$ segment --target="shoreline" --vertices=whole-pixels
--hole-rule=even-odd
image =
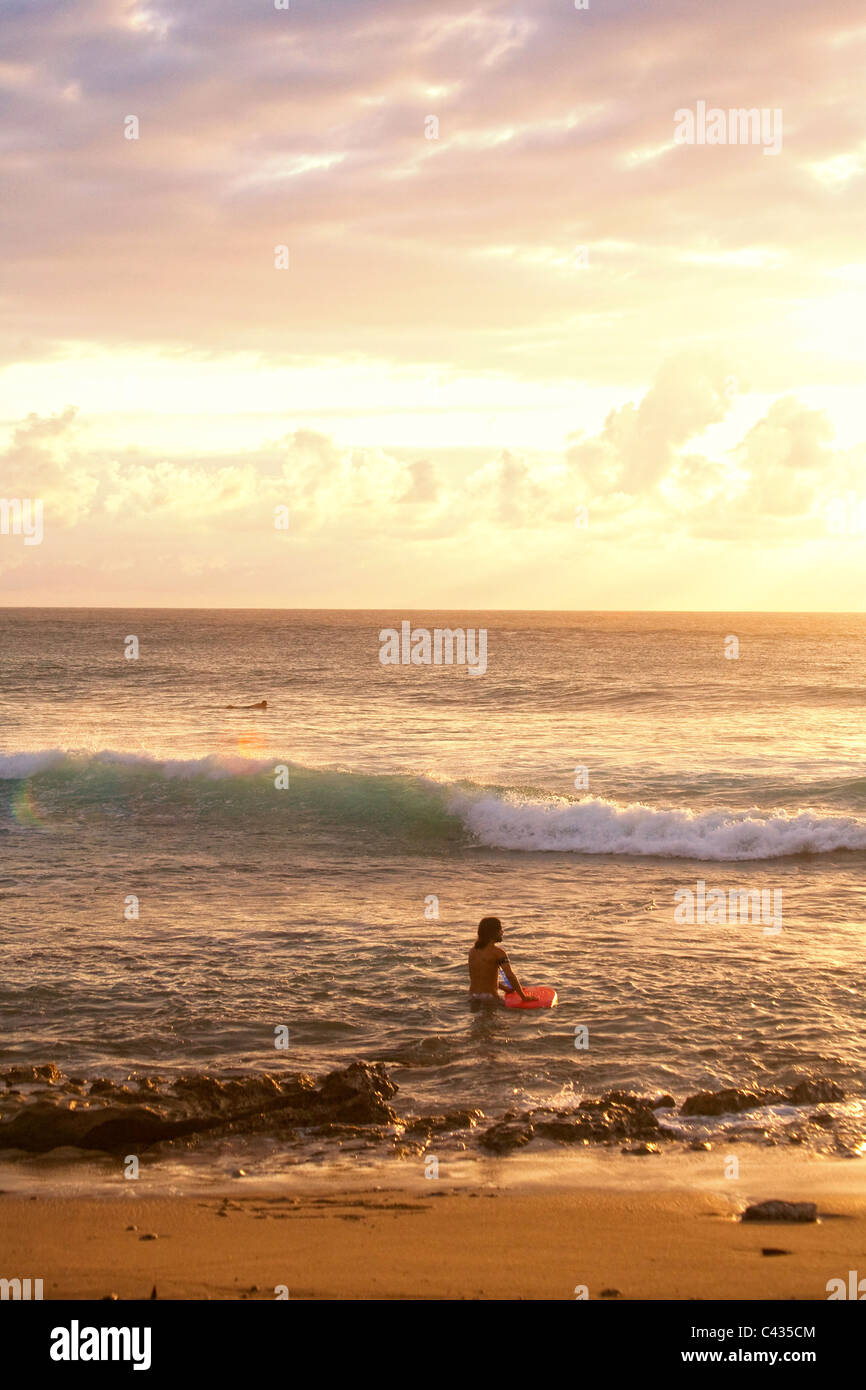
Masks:
[[[532,1193],[542,1187],[555,1194],[586,1190],[630,1192],[652,1191],[715,1194],[736,1209],[739,1202],[786,1196],[788,1187],[803,1193],[802,1201],[835,1195],[866,1198],[866,1167],[862,1158],[844,1157],[804,1150],[720,1140],[704,1152],[672,1147],[650,1153],[626,1153],[616,1146],[536,1149],[526,1148],[503,1155],[474,1150],[424,1149],[411,1156],[354,1148],[279,1162],[271,1154],[262,1162],[245,1147],[221,1156],[218,1162],[207,1151],[144,1162],[135,1181],[126,1179],[116,1160],[64,1150],[0,1161],[0,1197],[44,1198],[48,1189],[56,1198],[112,1201],[173,1198],[304,1195],[334,1189],[342,1193],[362,1193],[381,1189],[419,1196],[439,1188],[457,1192],[495,1187],[513,1193]],[[736,1159],[741,1178],[725,1178],[725,1165]],[[436,1158],[439,1177],[427,1178],[428,1164]]]

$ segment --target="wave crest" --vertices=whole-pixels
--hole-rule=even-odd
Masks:
[[[534,802],[490,795],[463,802],[458,813],[477,840],[491,847],[522,851],[550,851],[665,857],[717,861],[759,860],[801,854],[866,849],[866,823],[854,817],[820,815],[813,812],[712,811],[699,813],[686,809],[655,809],[642,804],[624,805],[590,797],[579,802]]]

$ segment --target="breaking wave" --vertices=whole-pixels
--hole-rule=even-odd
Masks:
[[[792,855],[866,849],[866,822],[851,817],[822,815],[812,812],[713,811],[696,813],[686,809],[656,809],[642,804],[622,805],[598,799],[559,803],[518,801],[510,797],[484,796],[465,804],[461,815],[477,840],[492,847],[529,851],[550,851],[666,857],[716,861],[762,860]]]
[[[472,842],[489,848],[531,853],[548,852],[725,861],[763,860],[796,855],[866,850],[866,819],[814,810],[699,810],[622,803],[590,797],[574,800],[409,775],[376,775],[290,766],[290,791],[273,795],[275,760],[215,756],[193,759],[168,759],[111,751],[75,753],[57,749],[0,755],[0,795],[12,820],[24,829],[49,826],[67,816],[111,806],[145,822],[153,807],[163,816],[173,807],[179,819],[207,821],[210,816],[238,815],[251,827],[260,812],[271,831],[284,815],[294,824],[313,823],[344,834],[347,853],[361,832],[443,849],[450,843]]]

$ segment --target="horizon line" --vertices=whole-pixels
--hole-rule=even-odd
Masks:
[[[587,614],[684,615],[694,616],[718,614],[733,614],[751,616],[864,616],[866,610],[740,609],[730,608],[708,609],[681,609],[597,608],[575,609],[543,608],[497,608],[464,606],[454,608],[405,606],[401,611],[408,613],[458,613],[469,612],[509,614],[515,613]],[[393,612],[398,605],[363,607],[340,606],[336,607],[279,607],[236,605],[154,605],[30,604],[22,605],[0,604],[0,612],[84,611],[113,612],[133,611],[198,612],[339,613],[343,612],[370,613]]]

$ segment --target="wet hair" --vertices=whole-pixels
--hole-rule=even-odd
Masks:
[[[479,923],[477,931],[477,938],[475,944],[475,949],[481,949],[490,943],[501,929],[502,924],[499,918],[491,916],[486,916]]]

